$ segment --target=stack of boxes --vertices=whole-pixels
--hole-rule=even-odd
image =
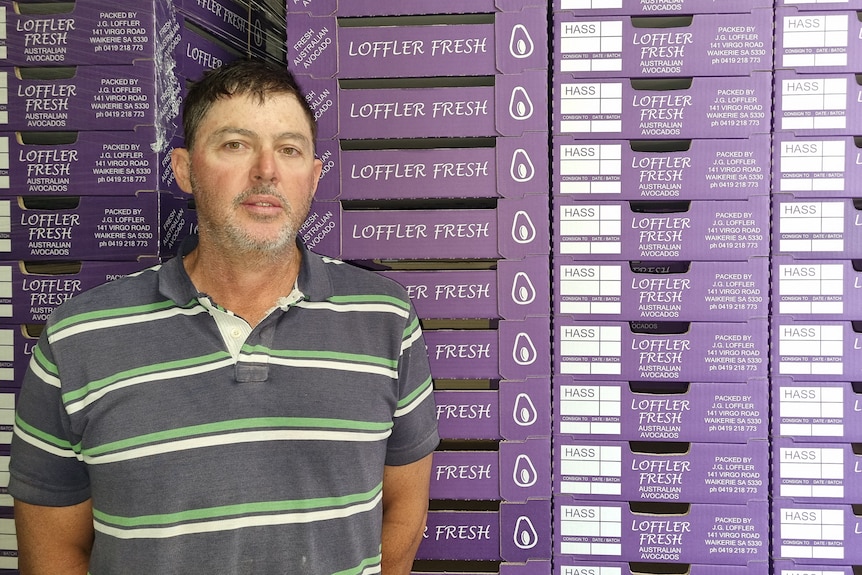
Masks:
[[[860,304],[855,293],[859,286],[858,191],[853,184],[860,175],[859,137],[862,132],[862,91],[858,75],[862,70],[862,23],[859,18],[862,2],[782,1],[776,3],[775,104],[773,162],[772,360],[773,460],[773,547],[776,574],[815,573],[850,573],[860,564],[858,503],[862,503],[862,495],[852,481],[860,466],[854,444],[859,441],[859,431],[850,418],[858,409],[857,393]]]
[[[287,5],[287,60],[297,75],[319,122],[318,154],[325,170],[302,235],[310,248],[378,271],[406,286],[420,316],[429,350],[443,443],[434,455],[430,514],[415,566],[416,573],[473,572],[550,575],[551,449],[549,230],[548,195],[547,4],[485,1],[477,2],[314,2]]]
[[[669,564],[686,564],[690,573],[769,573],[768,327],[769,205],[773,9],[770,2],[611,2],[560,0],[554,11],[553,115],[554,429],[554,565],[558,575],[593,572],[636,572],[668,572]]]
[[[135,5],[107,0],[80,0],[71,4],[0,0],[0,338],[3,350],[0,371],[0,485],[8,485],[8,449],[14,417],[15,396],[32,349],[49,314],[57,305],[83,290],[158,263],[165,253],[160,248],[160,191],[174,190],[169,164],[170,148],[181,143],[179,111],[186,82],[221,62],[257,50],[250,39],[249,6],[229,0],[208,2],[155,0]],[[3,486],[0,496],[0,572],[15,572],[17,564],[11,501]]]

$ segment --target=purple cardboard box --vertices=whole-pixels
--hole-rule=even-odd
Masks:
[[[11,442],[13,431],[15,416],[15,410],[19,388],[5,384],[0,386],[0,450],[4,450]],[[6,486],[5,482],[2,486]]]
[[[460,330],[448,329],[428,330],[424,331],[433,378],[438,379],[517,379],[527,377],[547,375],[545,367],[540,359],[549,356],[550,332],[546,331],[550,316],[541,316],[524,320],[502,320],[497,323],[497,329],[466,329]]]
[[[424,2],[420,0],[405,0],[395,3],[382,3],[376,0],[303,0],[286,4],[287,13],[291,16],[297,13],[308,13],[319,16],[326,15],[336,15],[340,17],[421,15],[493,13],[500,11],[512,11],[531,6],[547,7],[547,2],[542,0],[476,0],[466,3],[462,0],[439,0],[433,3]]]
[[[773,137],[774,141],[773,183],[774,191],[792,193],[802,197],[851,197],[855,194],[849,182],[859,181],[862,176],[862,151],[854,136],[809,137],[800,137],[788,132],[776,132]]]
[[[463,86],[440,85],[431,80],[429,86],[382,87],[358,87],[356,81],[302,77],[300,83],[319,123],[319,138],[324,139],[338,138],[344,140],[363,139],[518,136],[526,132],[548,132],[548,75],[546,70],[533,70],[518,74],[492,76],[493,85],[488,85],[484,77],[468,79]]]
[[[555,568],[554,575],[659,575],[673,572],[680,567],[684,567],[686,575],[770,575],[769,562],[751,562],[746,565],[705,564],[701,565],[693,564],[682,566],[659,563],[641,563],[635,564],[618,562],[618,563],[577,560],[567,556],[555,556],[554,561]],[[793,575],[803,575],[801,572]],[[815,575],[813,572],[806,575]]]
[[[420,560],[467,560],[524,562],[534,559],[550,559],[551,545],[550,521],[551,509],[550,499],[515,503],[501,502],[497,511],[433,510],[429,512],[425,530],[416,558]]]
[[[488,318],[522,319],[532,315],[549,315],[550,285],[547,279],[551,275],[547,256],[531,256],[520,260],[497,260],[495,269],[412,271],[383,271],[379,273],[396,281],[407,289],[420,318],[430,319]]]
[[[159,193],[159,202],[160,235],[159,250],[159,256],[168,258],[176,255],[177,251],[183,240],[190,235],[197,233],[197,215],[190,196],[175,196],[170,193]]]
[[[857,330],[858,322],[852,321],[824,320],[798,320],[783,316],[776,316],[770,326],[771,336],[770,346],[772,373],[777,376],[788,376],[800,381],[857,381],[862,379],[862,356],[859,352],[862,347],[862,338]]]
[[[339,214],[342,228],[341,243],[341,258],[349,260],[378,259],[437,259],[444,255],[447,259],[495,259],[499,258],[518,259],[534,255],[547,255],[549,251],[549,240],[547,224],[549,218],[547,202],[528,197],[521,200],[500,199],[495,208],[485,209],[346,210]]]
[[[57,131],[88,130],[132,130],[141,125],[155,125],[157,130],[158,142],[166,144],[176,128],[179,111],[179,82],[174,75],[154,67],[154,61],[140,60],[131,65],[118,66],[106,65],[80,66],[60,69],[62,73],[59,78],[55,68],[0,68],[0,83],[2,90],[0,101],[0,125],[4,131],[48,130]]]
[[[577,319],[598,318],[615,320],[745,321],[758,317],[766,317],[769,312],[769,258],[757,257],[738,262],[674,261],[652,262],[582,262],[559,255],[555,260],[555,314]]]
[[[58,198],[40,198],[24,197],[0,199],[0,252],[4,259],[25,260],[54,260],[63,259],[86,260],[135,260],[143,256],[157,256],[159,243],[159,221],[158,194],[154,192],[143,192],[133,196],[82,196]]]
[[[788,376],[775,376],[772,385],[772,414],[773,436],[787,437],[799,441],[852,443],[862,441],[862,426],[857,425],[855,419],[862,408],[862,388],[857,383],[833,381],[813,381],[797,380]]]
[[[676,14],[703,14],[726,13],[743,14],[758,8],[771,8],[774,4],[769,0],[723,0],[719,2],[711,0],[561,0],[553,0],[553,8],[555,17],[562,12],[574,13],[578,15],[618,15],[651,16],[670,16]]]
[[[517,12],[501,12],[487,18],[484,23],[464,22],[439,21],[426,24],[417,23],[415,18],[387,19],[383,25],[376,19],[341,21],[335,16],[317,17],[294,12],[287,20],[287,60],[295,72],[320,78],[371,78],[437,76],[475,76],[518,73],[530,69],[548,69],[547,11],[545,7],[525,7]]]
[[[511,502],[526,501],[530,499],[551,498],[551,438],[547,437],[517,442],[504,441],[497,444],[497,450],[461,450],[451,451],[439,450],[433,453],[433,464],[431,473],[430,498],[434,500],[503,500]]]
[[[702,200],[584,201],[577,198],[555,196],[553,200],[554,208],[554,253],[580,260],[687,260],[730,261],[747,260],[751,257],[768,255],[770,223],[769,196],[761,195],[742,200]]]
[[[469,390],[435,390],[435,395],[439,433],[443,439],[492,439],[523,440],[536,437],[551,437],[551,386],[548,378],[530,378],[523,381],[500,380],[497,389]]]
[[[773,314],[798,319],[827,319],[862,318],[862,273],[851,260],[796,259],[789,256],[779,254],[771,258],[772,272],[772,300]]]
[[[278,28],[271,20],[262,4],[257,2],[248,2],[241,0],[174,0],[174,6],[179,13],[187,16],[213,34],[221,38],[243,52],[264,58],[271,58],[275,51],[284,49],[283,29],[279,38]]]
[[[0,133],[0,157],[2,161],[0,168],[0,195],[58,196],[63,195],[133,195],[140,191],[163,189],[170,185],[161,167],[164,154],[153,151],[152,147],[156,142],[155,130],[149,126],[140,126],[136,129],[122,132],[103,131],[51,132],[12,132]]]
[[[527,560],[529,561],[518,563],[500,563],[497,567],[496,572],[491,572],[484,570],[485,566],[477,567],[473,569],[484,569],[480,571],[469,570],[465,571],[459,569],[470,569],[469,565],[464,567],[458,566],[459,571],[431,571],[420,568],[415,568],[411,571],[411,575],[493,575],[496,573],[499,575],[551,575],[551,564],[550,560]]]
[[[178,35],[171,42],[178,42],[174,51],[177,73],[183,77],[196,80],[202,76],[204,72],[219,67],[223,64],[243,57],[243,52],[204,30],[183,15],[177,15],[179,30]]]
[[[692,381],[733,382],[765,377],[767,373],[768,355],[768,332],[766,319],[732,323],[706,322],[630,322],[580,321],[561,319],[556,322],[555,373],[579,377],[632,381]]]
[[[862,212],[856,199],[818,198],[810,198],[800,197],[796,194],[776,193],[773,197],[772,223],[772,253],[790,255],[797,258],[852,259],[862,257]]]
[[[859,454],[854,453],[854,447],[849,443],[828,443],[804,441],[779,437],[772,440],[773,478],[772,482],[773,498],[782,498],[804,503],[838,503],[860,501],[862,491],[857,476],[862,468]]]
[[[571,136],[555,136],[554,141],[554,194],[589,199],[658,200],[680,199],[691,200],[746,199],[750,196],[769,193],[769,178],[771,158],[770,136],[766,134],[756,134],[747,139],[653,140],[586,140]]]
[[[862,84],[855,74],[802,73],[792,70],[776,70],[774,81],[775,85],[774,116],[776,132],[782,131],[793,132],[798,136],[853,135],[857,133],[862,122]]]
[[[554,517],[556,540],[554,553],[577,559],[616,561],[742,565],[768,559],[768,501],[752,501],[737,505],[711,504],[675,504],[578,501],[575,496],[556,496]]]
[[[156,264],[157,260],[153,257],[149,262],[144,258],[139,261],[117,262],[86,261],[82,262],[65,261],[49,262],[0,262],[0,323],[13,324],[44,323],[52,311],[64,301],[84,291],[117,278],[137,272],[150,265]]]
[[[596,381],[579,381],[570,376],[556,376],[554,399],[555,426],[554,433],[577,440],[662,441],[744,443],[754,439],[765,439],[769,437],[769,384],[766,378],[730,383],[680,383]]]
[[[750,76],[641,79],[573,79],[566,77],[554,78],[554,132],[560,135],[566,134],[595,139],[627,139],[748,138],[753,134],[770,132],[772,113],[772,72],[754,72]]]
[[[775,0],[775,4],[776,8],[785,7],[791,7],[801,11],[842,10],[855,10],[862,9],[862,0]]]
[[[0,326],[0,386],[6,390],[20,388],[22,379],[30,360],[33,348],[36,344],[41,333],[42,324],[24,324],[22,325],[6,325]],[[11,432],[11,428],[6,429],[0,428],[0,443],[4,437],[3,432]],[[11,435],[7,435],[10,441]]]
[[[566,436],[554,436],[554,493],[573,496],[580,500],[678,502],[720,504],[742,504],[754,500],[767,500],[769,496],[769,448],[767,440],[755,440],[747,443],[621,442],[572,439]]]
[[[595,77],[634,78],[662,76],[744,76],[759,70],[771,70],[773,61],[772,35],[773,13],[771,7],[767,9],[754,9],[745,14],[699,14],[661,18],[610,16],[555,14],[554,68],[558,79],[578,79]]]
[[[774,561],[772,573],[775,575],[852,575],[856,572],[853,566],[837,565],[830,566],[822,565],[806,565],[798,564],[791,560],[780,560]]]
[[[862,72],[862,66],[859,62],[862,57],[862,22],[855,11],[842,10],[801,11],[796,7],[784,6],[776,9],[775,20],[775,68],[792,69],[802,73],[839,72]]]
[[[862,547],[860,539],[862,532],[862,519],[854,513],[854,506],[850,504],[804,503],[781,498],[774,500],[772,512],[773,538],[772,553],[776,560],[793,560],[798,566],[817,565],[857,565],[862,563]]]
[[[547,181],[549,176],[548,147],[548,136],[546,132],[530,132],[517,137],[496,137],[492,147],[439,147],[435,140],[426,140],[427,147],[412,149],[342,149],[336,161],[340,164],[340,178],[327,198],[345,200],[421,198],[489,198],[496,197],[519,198],[535,195],[547,195]],[[323,199],[319,186],[317,196]],[[337,146],[333,153],[339,154]]]

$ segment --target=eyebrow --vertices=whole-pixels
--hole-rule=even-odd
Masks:
[[[256,138],[259,136],[257,132],[247,129],[229,126],[225,126],[215,131],[212,135],[213,138],[228,134],[234,134],[252,138]],[[278,134],[277,133],[276,140],[298,140],[307,145],[311,145],[311,139],[301,132],[289,131]]]

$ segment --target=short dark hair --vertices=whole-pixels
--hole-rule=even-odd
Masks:
[[[309,121],[312,134],[312,145],[317,139],[317,126],[314,114],[306,100],[293,74],[286,68],[262,60],[238,59],[212,70],[207,71],[200,80],[192,84],[183,103],[182,121],[186,148],[191,149],[194,145],[198,127],[214,103],[220,99],[237,95],[250,95],[263,103],[270,94],[291,94],[295,96]]]

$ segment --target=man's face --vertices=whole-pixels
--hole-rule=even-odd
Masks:
[[[173,160],[177,181],[183,189],[194,194],[201,238],[232,254],[257,253],[277,256],[292,248],[299,228],[306,218],[322,168],[321,162],[314,157],[311,127],[296,98],[288,94],[276,94],[261,103],[247,96],[236,96],[219,100],[212,107],[198,128],[194,150],[175,150]]]

